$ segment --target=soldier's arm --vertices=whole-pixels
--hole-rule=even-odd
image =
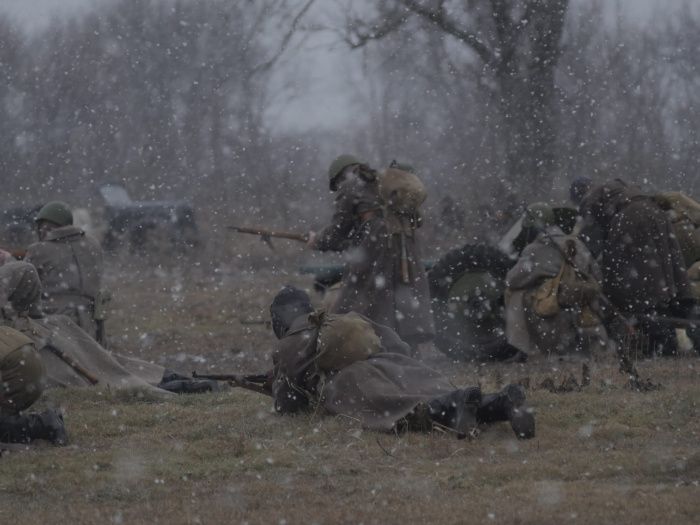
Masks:
[[[331,224],[318,233],[315,240],[314,248],[321,251],[342,251],[348,247],[348,239],[355,225],[355,205],[356,199],[352,193],[347,191],[341,186],[335,201],[335,211],[331,221]]]
[[[293,336],[281,340],[273,353],[273,368],[270,375],[271,391],[274,402],[275,411],[281,414],[291,414],[304,410],[309,407],[308,386],[304,381],[307,377],[308,363],[308,354],[303,351],[304,346],[304,339]]]
[[[39,257],[37,255],[37,245],[32,243],[27,249],[23,261],[32,264],[36,269],[41,281],[44,271],[44,269]]]

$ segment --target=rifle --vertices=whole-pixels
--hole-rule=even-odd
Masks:
[[[255,235],[260,236],[262,241],[266,243],[270,248],[274,250],[271,240],[271,238],[279,238],[301,242],[305,243],[308,242],[309,238],[307,234],[301,234],[292,232],[278,231],[261,228],[248,227],[228,226],[229,229],[235,232]]]
[[[262,319],[240,318],[239,319],[239,323],[242,325],[256,325],[265,326],[267,327],[271,326],[271,320]]]
[[[272,397],[271,389],[265,384],[269,382],[269,376],[266,374],[253,374],[249,375],[229,374],[199,374],[193,370],[192,377],[196,379],[204,379],[220,381],[225,381],[233,387],[238,387]]]
[[[11,254],[15,259],[22,260],[26,257],[27,249],[19,248],[21,249],[15,249],[0,247],[0,250]]]

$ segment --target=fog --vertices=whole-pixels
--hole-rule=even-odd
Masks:
[[[623,1],[618,2],[566,1],[558,38],[537,48],[538,33],[559,22],[552,18],[529,24],[513,47],[514,61],[487,66],[472,46],[415,13],[403,13],[401,23],[383,38],[362,40],[393,17],[397,2],[315,2],[302,14],[306,2],[158,2],[106,0],[98,2],[3,2],[0,41],[7,84],[2,88],[2,170],[14,206],[32,206],[56,196],[95,209],[96,188],[103,182],[118,182],[144,199],[186,198],[225,218],[254,215],[254,220],[301,228],[324,221],[331,203],[324,178],[328,163],[340,152],[355,153],[379,169],[395,159],[413,163],[431,190],[427,210],[437,217],[440,199],[451,194],[479,231],[483,217],[517,209],[534,200],[566,201],[569,181],[582,175],[598,181],[620,176],[650,189],[677,189],[697,193],[697,105],[696,30],[700,16],[684,2]],[[451,17],[482,39],[494,59],[502,60],[497,34],[479,9],[462,12],[455,2]],[[541,60],[550,65],[534,80],[527,71]],[[498,79],[502,65],[520,87]],[[305,202],[318,199],[326,203],[311,213]],[[540,89],[528,93],[528,82],[540,82]],[[513,1],[513,18],[518,16],[519,2]]]

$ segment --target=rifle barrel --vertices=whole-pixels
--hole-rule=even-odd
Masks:
[[[206,379],[220,381],[226,381],[232,386],[241,388],[265,395],[271,396],[271,393],[269,389],[265,388],[264,384],[267,380],[267,376],[263,374],[245,376],[236,374],[198,374],[195,370],[191,376],[196,379]]]
[[[259,319],[239,319],[239,323],[242,325],[261,325],[266,326],[271,324],[271,320]]]

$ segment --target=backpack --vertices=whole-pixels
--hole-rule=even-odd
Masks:
[[[657,196],[662,208],[668,210],[675,234],[682,252],[687,267],[700,260],[700,203],[688,196],[680,192],[668,192]]]
[[[381,349],[381,342],[370,322],[355,312],[344,314],[329,314],[323,311],[319,311],[309,314],[309,321],[319,328],[317,339],[316,363],[323,372],[338,371],[358,361],[363,361]]]
[[[392,213],[400,217],[407,217],[412,219],[420,215],[419,209],[427,197],[427,192],[423,183],[415,173],[399,169],[395,167],[388,167],[378,178],[378,185],[379,195],[386,209]]]

